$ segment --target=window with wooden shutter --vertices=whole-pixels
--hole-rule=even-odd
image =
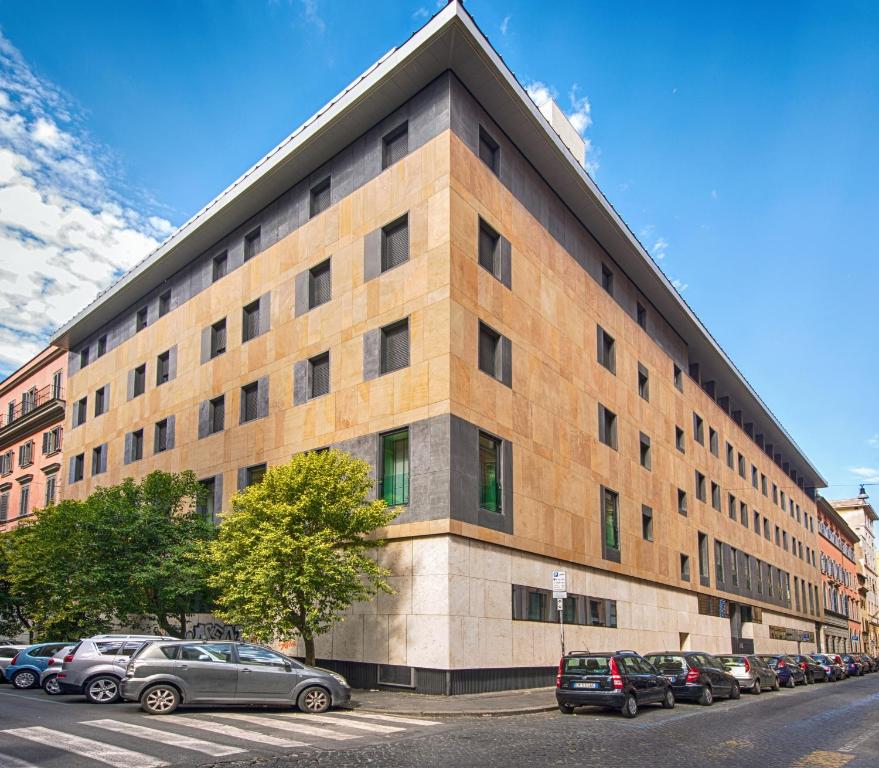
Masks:
[[[244,247],[244,260],[245,262],[251,259],[261,251],[261,228],[257,227],[245,236]]]
[[[310,383],[311,391],[309,396],[313,398],[328,394],[330,385],[329,378],[330,369],[329,352],[314,357],[309,360],[310,376]]]
[[[309,273],[309,310],[328,302],[331,298],[331,264],[328,258],[327,260],[312,268]]]
[[[243,308],[243,342],[246,342],[258,336],[260,332],[259,314],[260,312],[260,300],[257,300]]]
[[[50,432],[44,432],[42,436],[42,452],[45,456],[49,451],[49,446]]]
[[[257,418],[258,414],[258,382],[254,382],[242,388],[241,395],[243,401],[242,410],[242,421],[246,422]]]
[[[56,498],[57,480],[55,474],[48,474],[46,480],[45,505],[48,506],[54,503]]]
[[[478,242],[478,260],[480,265],[498,279],[501,279],[500,237],[498,233],[486,223],[480,219],[479,223]]]
[[[21,484],[19,494],[20,492],[19,501],[20,501],[19,508],[19,516],[25,516],[29,513],[30,505],[30,482]]]
[[[331,203],[331,177],[324,180],[312,188],[310,194],[310,217],[314,217],[329,208]]]
[[[383,328],[381,332],[381,373],[387,373],[409,366],[409,328],[407,319]]]
[[[9,492],[3,492],[0,496],[0,522],[4,522],[8,519],[9,499]]]
[[[163,419],[155,424],[154,453],[161,453],[168,449],[168,419]]]
[[[479,128],[479,157],[497,176],[499,172],[499,147],[497,143],[481,125]]]
[[[408,123],[404,123],[387,134],[383,139],[383,160],[382,165],[383,169],[387,168],[403,158],[408,154]]]
[[[386,271],[406,262],[409,258],[409,237],[408,214],[385,226],[382,230],[382,272]]]

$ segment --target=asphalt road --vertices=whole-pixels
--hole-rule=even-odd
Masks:
[[[550,713],[494,718],[464,717],[406,722],[368,718],[343,712],[331,714],[327,722],[279,709],[183,710],[177,720],[143,715],[134,705],[95,706],[76,698],[48,698],[39,691],[16,692],[5,686],[0,689],[0,767],[25,768],[29,765],[56,768],[92,768],[106,764],[128,768],[168,765],[279,768],[394,766],[478,766],[504,768],[512,766],[598,766],[602,768],[686,766],[800,768],[879,768],[879,673],[859,679],[816,685],[716,703],[709,708],[680,703],[673,711],[646,706],[635,720],[626,720],[616,713],[584,708],[572,716]],[[300,742],[300,746],[266,743],[265,738]],[[19,730],[34,727],[47,728],[51,733]],[[113,721],[101,726],[95,720]]]

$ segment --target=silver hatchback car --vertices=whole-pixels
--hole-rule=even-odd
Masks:
[[[304,665],[289,657],[262,646],[236,642],[183,641],[175,642],[155,641],[147,644],[137,652],[128,665],[120,693],[126,701],[139,702],[145,712],[158,715],[171,713],[181,704],[256,704],[297,705],[300,710],[311,713],[323,713],[333,706],[346,705],[350,699],[350,688],[343,677],[333,672]]]
[[[727,672],[735,677],[739,682],[740,688],[759,695],[763,690],[780,690],[776,672],[767,665],[758,657],[754,655],[722,655],[717,657],[723,664]]]

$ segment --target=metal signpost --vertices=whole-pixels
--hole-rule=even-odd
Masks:
[[[557,602],[557,608],[559,613],[561,644],[562,657],[565,655],[564,620],[564,601],[567,597],[566,580],[566,575],[565,571],[552,571],[552,585],[553,597]]]

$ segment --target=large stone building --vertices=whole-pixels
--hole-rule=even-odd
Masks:
[[[163,245],[58,332],[54,342],[69,349],[70,428],[65,445],[68,496],[80,498],[98,486],[158,468],[193,468],[211,490],[212,512],[226,508],[234,492],[296,452],[333,445],[362,457],[375,469],[376,491],[398,510],[384,555],[396,593],[356,607],[318,645],[318,655],[362,685],[395,684],[426,691],[454,692],[544,683],[559,654],[558,614],[551,596],[551,572],[566,570],[569,596],[564,605],[568,648],[703,649],[814,650],[821,610],[815,494],[823,479],[659,270],[584,170],[581,146],[556,109],[540,112],[460,4],[453,1],[404,44],[391,51],[181,228]]]
[[[67,354],[60,349],[48,347],[0,383],[0,531],[18,524],[36,509],[56,500],[61,478],[62,437],[65,414],[64,384]]]
[[[826,499],[818,495],[817,502],[818,529],[820,537],[820,566],[823,582],[823,598],[824,620],[820,630],[821,650],[838,654],[862,651],[859,583],[856,550],[858,536]]]

